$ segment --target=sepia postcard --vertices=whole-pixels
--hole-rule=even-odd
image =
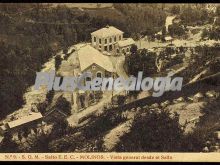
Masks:
[[[220,5],[216,3],[55,3],[0,3],[0,161],[79,161],[156,162],[220,162]]]

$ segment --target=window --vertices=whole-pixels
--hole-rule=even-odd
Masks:
[[[101,49],[101,45],[99,45],[99,49]]]
[[[104,46],[104,51],[107,51],[107,46]]]
[[[107,44],[107,39],[105,39],[105,44]]]
[[[112,38],[111,39],[110,37],[109,42],[112,43]]]
[[[101,39],[99,39],[99,43],[101,44]]]
[[[129,52],[129,47],[127,47],[127,52]]]
[[[96,76],[100,78],[102,77],[102,73],[101,72],[97,72]]]
[[[116,43],[116,37],[115,35],[114,40]]]
[[[122,52],[125,53],[125,49],[122,49]]]
[[[121,36],[119,36],[119,40],[121,40]]]
[[[91,81],[91,77],[86,77],[86,81]]]
[[[117,53],[119,53],[119,49],[117,49]]]
[[[92,67],[92,70],[95,70],[96,68],[96,66],[94,64]]]
[[[112,51],[112,45],[109,45],[109,50]]]
[[[94,37],[94,42],[96,42],[96,37]]]

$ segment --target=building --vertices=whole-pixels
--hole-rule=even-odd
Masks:
[[[132,38],[129,38],[119,41],[118,42],[116,45],[116,54],[119,55],[124,54],[125,55],[130,53],[130,51],[131,45],[135,44],[135,42]]]
[[[8,122],[1,126],[0,129],[1,134],[3,134],[7,131],[8,132],[15,133],[27,127],[28,128],[32,126],[36,126],[38,124],[42,122],[43,117],[41,113],[39,112],[35,113],[30,113],[30,114],[19,119]]]
[[[130,47],[136,42],[131,38],[124,38],[123,36],[124,32],[112,26],[107,26],[91,33],[91,43],[80,43],[75,45],[71,47],[74,51],[68,58],[68,59],[64,64],[64,68],[60,70],[60,75],[64,76],[73,76],[77,77],[86,72],[90,72],[92,74],[90,77],[86,77],[83,82],[84,86],[87,81],[90,81],[97,77],[103,78],[106,77],[113,77],[117,76],[116,71],[116,66],[115,62],[117,59],[117,57],[110,57],[113,56],[125,55],[130,53]],[[73,109],[72,113],[77,112],[95,103],[102,98],[103,92],[101,91],[88,91],[78,90],[73,93],[69,93],[64,96],[67,100],[71,102]],[[55,111],[51,111],[51,114],[46,116],[54,116],[59,116],[59,112]]]
[[[92,46],[103,53],[108,53],[106,52],[113,53],[115,49],[115,44],[119,41],[123,40],[123,32],[120,30],[112,26],[107,26],[103,28],[96,31],[92,33],[91,32]]]
[[[106,55],[121,55],[124,49],[126,53],[126,51],[132,44],[136,44],[135,43],[132,38],[125,39],[123,36],[124,32],[112,26],[107,26],[103,28],[91,33],[91,42],[93,47],[101,52]],[[121,47],[119,46],[120,44],[121,46]],[[122,48],[124,47],[126,47],[126,48]],[[123,44],[123,47],[122,46]]]
[[[92,74],[91,80],[92,79],[96,77],[110,77],[113,72],[114,72],[114,68],[112,63],[110,57],[107,56],[102,54],[102,53],[93,47],[92,48],[91,44],[85,44],[85,45],[79,48],[79,50],[77,50],[77,52],[80,68],[81,73],[87,72],[91,72]],[[88,79],[90,79],[89,77]]]

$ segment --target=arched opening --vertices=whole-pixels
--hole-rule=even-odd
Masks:
[[[97,72],[96,75],[96,77],[102,78],[102,73],[101,72]]]
[[[89,82],[87,81],[91,81],[91,77],[86,77],[86,81]]]
[[[127,49],[127,52],[129,52],[129,46]]]

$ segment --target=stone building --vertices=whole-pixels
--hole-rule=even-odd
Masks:
[[[131,38],[124,38],[123,36],[124,32],[112,26],[107,26],[92,33],[91,34],[91,42],[93,47],[101,52],[106,55],[121,55],[127,53],[129,53],[130,47],[133,44],[135,44],[134,40]]]

